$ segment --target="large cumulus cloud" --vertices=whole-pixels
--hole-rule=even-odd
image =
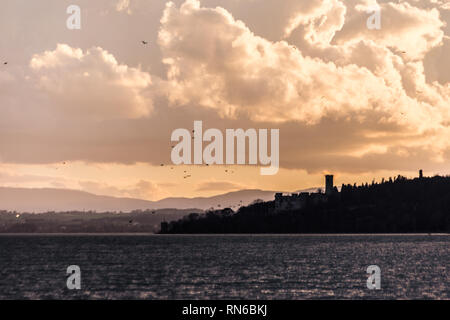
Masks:
[[[128,118],[137,118],[149,115],[152,109],[151,99],[145,95],[144,89],[148,88],[151,84],[151,79],[150,75],[137,69],[118,64],[114,56],[101,48],[93,48],[84,52],[80,49],[74,49],[67,45],[58,44],[55,50],[37,54],[33,57],[30,63],[31,70],[36,84],[36,88],[46,100],[46,105],[67,116],[80,115],[84,117],[105,118],[113,117]]]
[[[389,123],[393,125],[412,126],[418,130],[439,128],[443,119],[442,109],[447,97],[445,88],[428,88],[434,106],[429,101],[414,99],[405,89],[404,82],[412,77],[413,86],[420,81],[420,66],[408,65],[391,55],[384,61],[372,64],[387,64],[384,69],[393,68],[391,75],[374,68],[358,66],[352,63],[338,65],[332,62],[304,56],[300,50],[284,41],[272,42],[254,35],[242,22],[234,19],[230,13],[220,8],[201,8],[199,1],[187,1],[179,9],[170,3],[165,10],[160,33],[160,42],[165,58],[165,63],[169,65],[168,84],[169,97],[173,105],[195,104],[214,109],[224,117],[236,117],[243,114],[256,121],[298,121],[308,124],[315,124],[327,116],[337,119],[356,118],[361,121],[376,116],[380,123]],[[360,47],[353,47],[348,53],[358,60],[358,49],[363,55],[379,48],[381,56],[390,54],[379,47],[359,43]]]

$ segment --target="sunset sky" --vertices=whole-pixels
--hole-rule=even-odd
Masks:
[[[400,174],[413,178],[422,168],[425,175],[450,174],[450,1],[436,0],[377,1],[381,8],[381,30],[369,30],[366,24],[370,14],[365,11],[377,2],[368,0],[186,0],[169,2],[162,0],[38,0],[3,0],[0,15],[0,186],[65,188],[82,190],[98,194],[156,200],[171,196],[207,196],[242,189],[293,191],[323,185],[325,173],[333,173],[337,184],[366,182]],[[171,132],[178,128],[192,129],[194,120],[202,120],[204,128],[263,128],[280,130],[280,171],[274,176],[261,176],[258,166],[175,166],[171,164]],[[73,4],[81,7],[81,30],[68,30],[66,8]]]

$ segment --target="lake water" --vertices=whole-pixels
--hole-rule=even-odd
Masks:
[[[224,235],[172,235],[168,236],[158,235],[0,235],[0,299],[450,299],[449,263],[450,259],[450,236],[446,235]],[[81,269],[81,290],[68,290],[66,286],[67,275],[66,270],[69,265],[78,265]],[[369,290],[366,285],[367,277],[366,270],[368,265],[378,265],[381,269],[381,290]]]

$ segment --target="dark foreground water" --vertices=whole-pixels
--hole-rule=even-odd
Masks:
[[[449,265],[450,261],[450,235],[381,235],[335,236],[321,235],[311,236],[289,235],[221,235],[195,236],[121,235],[0,235],[0,299],[219,299],[434,299],[450,299]],[[66,270],[69,265],[78,265],[81,269],[81,291],[69,291],[66,286],[67,275]],[[366,269],[368,265],[378,265],[381,269],[381,290],[368,290],[366,284],[367,278]]]

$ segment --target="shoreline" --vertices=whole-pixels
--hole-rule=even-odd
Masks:
[[[200,236],[204,237],[215,236],[251,236],[258,237],[273,236],[306,237],[310,237],[319,236],[323,237],[330,236],[336,237],[343,236],[450,236],[450,233],[310,233],[312,234],[304,233],[254,233],[256,234],[248,233],[224,233],[180,234],[169,234],[147,233],[0,233],[0,237],[11,236],[159,236],[163,237],[168,236]]]

